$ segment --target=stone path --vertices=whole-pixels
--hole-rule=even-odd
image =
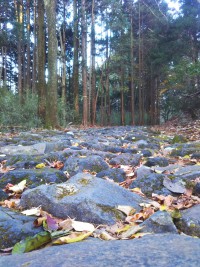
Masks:
[[[96,225],[103,224],[112,225],[120,220],[124,221],[127,217],[115,207],[119,205],[132,206],[138,214],[141,210],[141,203],[147,205],[152,202],[152,194],[155,194],[153,200],[158,202],[160,206],[173,200],[172,204],[180,210],[178,216],[174,216],[167,210],[159,209],[147,219],[139,222],[145,228],[141,231],[152,233],[140,239],[113,241],[102,241],[94,238],[75,244],[52,247],[18,256],[0,256],[0,266],[11,266],[17,258],[20,266],[40,266],[39,261],[43,262],[43,266],[89,266],[112,266],[115,262],[115,266],[156,266],[160,257],[159,266],[197,266],[199,260],[200,240],[191,236],[200,237],[200,141],[187,142],[183,136],[168,137],[151,131],[144,127],[134,127],[126,126],[83,130],[73,129],[67,132],[57,131],[24,132],[13,136],[5,135],[0,137],[0,199],[2,204],[9,197],[3,190],[8,183],[16,184],[26,179],[28,189],[23,192],[19,205],[24,209],[40,206],[54,216],[64,219],[70,217],[80,221],[92,223]],[[42,229],[33,227],[34,216],[28,217],[3,206],[0,209],[0,231],[1,235],[0,248],[4,249],[13,245],[26,237],[39,233]],[[62,163],[61,168],[51,168],[54,163]],[[140,193],[134,188],[140,188],[145,197]],[[49,258],[49,265],[46,264],[45,257]],[[183,233],[189,236],[183,236],[179,233]],[[63,259],[58,255],[63,255]],[[5,261],[8,265],[3,265]]]

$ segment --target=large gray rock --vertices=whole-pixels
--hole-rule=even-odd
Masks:
[[[69,266],[78,267],[97,267],[95,266],[101,267],[114,266],[119,267],[123,266],[130,267],[134,266],[141,267],[151,267],[155,266],[164,267],[170,267],[174,266],[179,267],[195,267],[199,266],[200,258],[199,247],[200,249],[200,240],[190,237],[171,234],[165,235],[161,235],[147,235],[140,239],[116,241],[87,240],[82,242],[45,248],[40,250],[20,255],[15,255],[0,257],[0,266],[13,267],[23,267],[21,266],[38,267],[40,266],[45,267],[58,267],[56,266],[65,267]]]
[[[36,234],[41,231],[42,231],[42,227],[36,228],[34,228],[33,223],[36,218],[37,217],[31,216],[26,216],[6,208],[0,207],[0,237],[1,235],[0,242],[0,247],[1,249],[10,247],[14,245],[14,244],[27,237],[28,236],[32,236]]]
[[[20,205],[25,208],[42,205],[42,208],[57,217],[64,218],[70,217],[82,221],[90,222],[98,224],[102,224],[104,223],[111,224],[123,218],[123,214],[116,209],[116,205],[128,205],[133,207],[138,211],[141,209],[138,203],[144,202],[145,199],[136,194],[132,193],[121,187],[113,183],[100,179],[88,174],[79,173],[66,182],[67,183],[48,185],[43,185],[36,188],[25,191],[22,195]]]
[[[172,220],[172,219],[169,213],[164,211],[159,211],[155,213],[140,225],[145,227],[141,230],[144,232],[157,233],[171,233],[178,234],[178,231]]]
[[[181,212],[182,217],[176,222],[177,228],[183,232],[184,233],[189,235],[194,236],[200,237],[200,204],[198,205],[196,205],[191,208],[188,209]]]

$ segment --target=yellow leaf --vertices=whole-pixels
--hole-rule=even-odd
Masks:
[[[43,163],[39,163],[41,164],[37,164],[36,167],[37,169],[41,169],[47,166]]]
[[[160,205],[160,211],[166,211],[168,208],[166,205]]]
[[[92,233],[93,232],[82,233],[84,232],[77,233],[79,232],[75,232],[70,235],[62,237],[59,238],[52,242],[54,243],[51,243],[57,245],[66,244],[73,243],[81,241],[85,239],[91,235]]]
[[[109,240],[115,240],[117,239],[111,236],[111,235],[104,231],[105,232],[102,232],[99,236],[100,239],[108,241]]]
[[[126,225],[122,228],[117,230],[116,232],[118,233],[125,232],[129,229],[130,229],[131,225]]]
[[[132,234],[131,238],[140,238],[146,235],[150,234],[152,233],[137,233],[133,235]]]
[[[75,147],[79,146],[79,143],[73,143],[72,146],[76,146]]]
[[[182,158],[185,159],[190,159],[190,156],[188,155],[186,155]]]

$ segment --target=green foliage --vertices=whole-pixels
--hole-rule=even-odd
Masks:
[[[16,95],[9,91],[5,88],[0,88],[1,93],[0,96],[0,125],[7,126],[23,126],[27,128],[31,128],[41,126],[41,124],[38,118],[37,113],[37,97],[38,96],[32,95],[26,98],[23,105],[20,103],[18,95]]]
[[[67,127],[65,126],[72,122],[74,124],[80,124],[81,122],[81,116],[75,113],[77,112],[74,110],[74,106],[68,103],[67,104],[63,103],[62,99],[60,98],[58,101],[58,115],[59,125],[63,127]]]

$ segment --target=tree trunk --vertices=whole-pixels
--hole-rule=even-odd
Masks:
[[[44,12],[45,12],[44,8],[44,4],[43,0],[38,0],[38,71],[38,82],[37,86],[38,98],[38,114],[43,124],[45,124],[46,104],[46,91],[45,72],[45,33],[44,26],[45,28],[44,19]]]
[[[18,37],[17,47],[18,59],[18,91],[19,95],[20,103],[23,104],[23,84],[22,79],[23,75],[22,70],[22,34],[23,24],[22,26],[23,18],[23,1],[21,0],[18,3],[16,0],[14,1],[15,5],[15,8],[16,18],[18,25],[18,33],[17,31]]]
[[[78,26],[78,19],[77,4],[77,0],[74,0],[73,3],[73,7],[74,19],[73,17],[74,23],[74,31],[73,42],[74,46],[73,63],[73,83],[74,101],[74,108],[77,116],[78,114],[79,116],[79,68],[78,55],[79,45]]]
[[[135,125],[135,105],[134,88],[134,47],[133,30],[133,11],[131,11],[131,22],[130,37],[131,41],[130,39],[130,48],[131,64],[131,75],[130,73],[131,77],[131,124],[134,125]]]
[[[33,36],[34,40],[33,55],[33,62],[32,79],[32,93],[36,93],[37,74],[37,64],[38,66],[37,57],[37,27],[37,0],[34,0],[34,31]]]
[[[27,16],[27,69],[26,74],[27,72],[26,77],[26,92],[30,91],[31,87],[31,66],[30,49],[30,0],[27,0],[27,12],[26,10]]]
[[[46,12],[47,19],[48,37],[48,81],[47,96],[46,117],[46,127],[49,128],[54,128],[58,127],[57,108],[57,46],[56,25],[56,0],[44,0],[44,4]]]
[[[60,35],[61,51],[62,70],[61,77],[61,83],[62,91],[61,95],[62,105],[62,112],[63,122],[65,125],[66,121],[66,50],[65,46],[66,42],[66,24],[65,20],[66,12],[66,4],[64,0],[63,1],[63,10],[64,8],[63,17],[63,29],[64,30],[60,31]]]
[[[81,23],[82,29],[82,77],[83,95],[83,126],[87,126],[88,122],[88,110],[87,91],[87,41],[87,33],[86,14],[86,5],[85,0],[81,0],[82,6],[82,19]]]
[[[123,125],[124,127],[125,123],[125,117],[124,102],[124,71],[122,66],[121,73],[121,125]]]
[[[91,124],[94,125],[96,120],[96,116],[95,118],[96,112],[96,105],[95,101],[96,97],[96,81],[95,64],[95,53],[96,55],[95,48],[95,17],[94,13],[95,5],[95,0],[92,0],[92,17],[91,34],[91,70],[91,102],[92,100],[91,107]]]

